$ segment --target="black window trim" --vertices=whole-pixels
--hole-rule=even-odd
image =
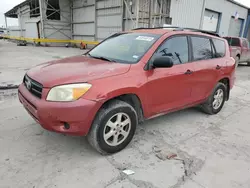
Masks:
[[[153,57],[158,50],[164,43],[173,38],[180,37],[185,37],[187,38],[188,50],[188,62],[186,62],[182,64],[176,64],[172,66],[176,66],[185,64],[190,63],[192,62],[191,55],[190,43],[189,39],[188,35],[189,36],[188,34],[176,34],[174,35],[173,35],[169,37],[168,36],[165,40],[164,39],[161,43],[157,48],[149,59],[147,63],[144,68],[144,70],[149,70],[151,69],[150,64]]]

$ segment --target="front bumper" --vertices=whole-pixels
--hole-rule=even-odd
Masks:
[[[28,112],[33,118],[36,121],[45,129],[52,131],[66,134],[83,136],[88,134],[90,128],[94,119],[96,114],[101,106],[101,103],[84,99],[80,99],[76,101],[72,102],[52,102],[46,101],[46,97],[49,90],[45,88],[44,89],[41,100],[34,96],[29,92],[23,84],[19,85],[18,94],[20,101]],[[64,123],[68,123],[70,127],[67,130],[64,126]]]

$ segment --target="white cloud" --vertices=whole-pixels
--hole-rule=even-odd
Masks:
[[[25,0],[0,0],[0,27],[5,26],[5,24],[4,13],[11,9],[15,6],[24,1]],[[8,19],[8,24],[11,25],[17,25],[17,19]]]

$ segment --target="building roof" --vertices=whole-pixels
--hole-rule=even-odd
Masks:
[[[235,1],[236,0],[227,0],[230,2],[244,8],[249,9],[250,7],[248,7],[240,3]]]
[[[25,0],[25,1],[17,5],[13,8],[7,12],[5,14],[6,17],[14,18],[18,18],[17,12],[18,8],[19,8],[28,4],[32,1],[36,1],[34,0]],[[239,3],[234,0],[227,0],[230,2],[234,4],[244,8],[248,9],[250,8],[246,6],[241,4],[242,3]]]
[[[34,1],[32,0],[25,0],[25,1],[17,5],[3,15],[7,16],[5,17],[14,18],[18,18],[17,12],[18,8],[22,7],[29,4],[31,1]]]

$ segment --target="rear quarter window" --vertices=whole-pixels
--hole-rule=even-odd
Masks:
[[[212,39],[213,42],[215,47],[215,57],[217,58],[224,57],[226,52],[226,45],[224,41],[217,39]]]

